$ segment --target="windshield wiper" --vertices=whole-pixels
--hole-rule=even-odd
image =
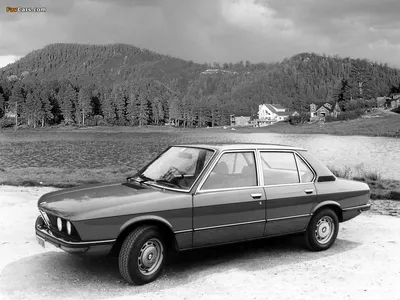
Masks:
[[[134,180],[140,183],[140,184],[150,182],[154,182],[154,179],[152,179],[142,174],[139,175],[130,177],[127,178],[128,181]]]
[[[177,187],[182,188],[182,186],[176,183],[173,183],[163,179],[158,179],[160,180],[156,180],[153,182],[158,183],[165,184],[170,186],[173,187]]]

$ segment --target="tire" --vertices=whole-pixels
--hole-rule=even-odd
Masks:
[[[118,260],[119,264],[119,269],[122,276],[129,284],[141,285],[152,282],[160,276],[165,264],[166,246],[162,237],[157,227],[145,225],[134,229],[126,238],[123,243],[120,251]]]
[[[323,251],[329,249],[334,243],[337,237],[339,229],[339,222],[338,217],[335,212],[331,209],[326,208],[319,211],[312,217],[305,233],[305,241],[307,248],[312,251]]]

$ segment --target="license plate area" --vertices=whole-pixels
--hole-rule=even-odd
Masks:
[[[36,239],[40,246],[41,245],[44,249],[45,247],[45,240],[37,235],[36,238]]]

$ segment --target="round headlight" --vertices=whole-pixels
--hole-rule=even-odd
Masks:
[[[71,223],[68,221],[67,220],[66,226],[68,235],[71,235],[72,229]]]
[[[59,231],[62,231],[62,220],[59,218],[57,218],[57,226]]]

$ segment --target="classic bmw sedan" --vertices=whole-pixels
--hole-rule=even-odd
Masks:
[[[35,226],[37,242],[44,247],[47,242],[73,254],[117,255],[121,276],[131,284],[144,284],[155,280],[163,270],[168,249],[178,251],[303,232],[305,243],[311,251],[320,251],[330,248],[338,235],[339,223],[347,221],[369,209],[370,188],[365,183],[336,178],[331,171],[311,155],[307,150],[290,146],[267,144],[192,144],[171,146],[134,175],[122,183],[97,184],[65,189],[45,194],[38,201],[39,214]]]

